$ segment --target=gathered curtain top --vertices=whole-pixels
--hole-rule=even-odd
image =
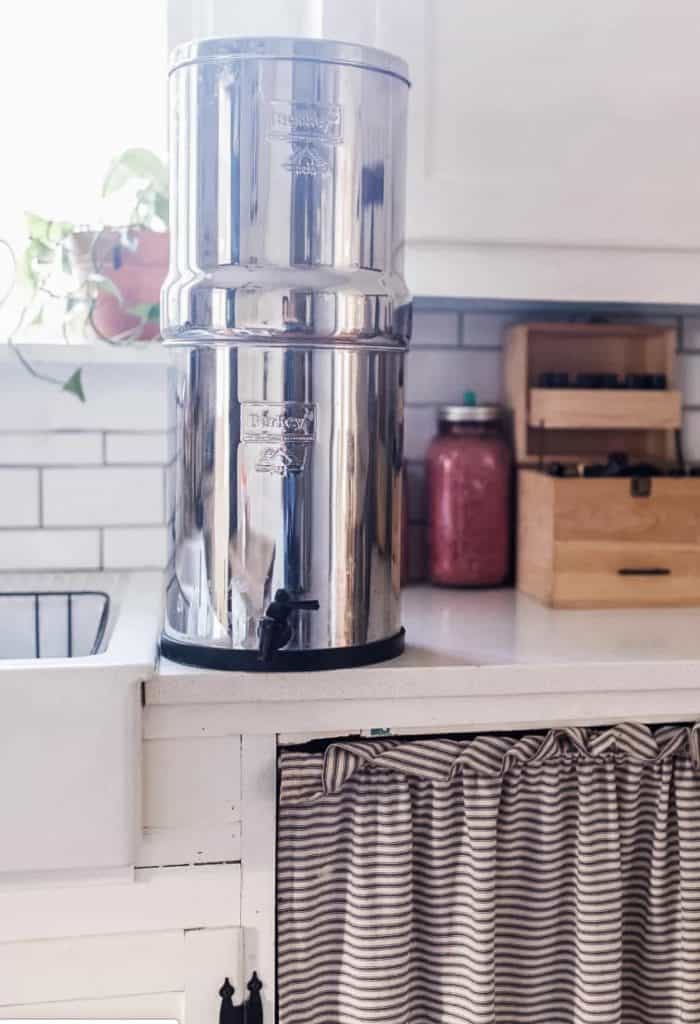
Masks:
[[[449,782],[460,774],[471,773],[494,779],[525,765],[565,759],[594,762],[622,758],[631,762],[654,763],[681,755],[688,756],[695,769],[700,769],[700,723],[690,726],[662,726],[653,730],[643,724],[626,723],[605,728],[556,728],[543,735],[484,735],[465,741],[438,737],[422,740],[403,740],[399,738],[356,740],[330,744],[322,754],[287,750],[280,757],[281,775],[280,798],[281,803],[306,802],[339,792],[348,781],[359,773],[381,771],[438,782]]]

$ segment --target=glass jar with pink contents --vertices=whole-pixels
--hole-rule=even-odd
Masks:
[[[477,405],[473,393],[466,393],[464,406],[442,406],[439,415],[439,432],[430,445],[427,456],[428,527],[428,574],[432,583],[450,586],[496,586],[508,578],[511,541],[511,452],[503,434],[502,409],[495,405]]]

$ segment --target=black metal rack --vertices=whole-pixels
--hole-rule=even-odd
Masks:
[[[5,599],[31,601],[26,613],[32,617],[31,627],[33,631],[34,643],[34,658],[42,658],[41,629],[41,617],[46,608],[45,599],[63,598],[65,602],[66,641],[64,657],[74,657],[75,643],[74,600],[95,597],[99,602],[93,641],[87,655],[94,655],[100,650],[108,624],[110,608],[110,597],[106,592],[94,590],[58,591],[44,590],[46,591],[14,591],[0,592],[0,605]]]

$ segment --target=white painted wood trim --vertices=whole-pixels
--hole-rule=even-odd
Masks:
[[[143,742],[143,825],[150,829],[191,829],[233,824],[241,819],[240,736],[222,737],[194,737],[177,739],[147,740]]]
[[[154,933],[100,936],[0,944],[0,1005],[96,998],[129,994],[133,995],[184,990],[185,980],[185,933],[179,929]]]
[[[50,888],[10,889],[0,891],[0,943],[85,936],[231,926],[240,924],[240,864],[227,864],[195,867],[137,871],[133,883]]]
[[[109,997],[102,999],[86,999],[4,1006],[1,1017],[5,1020],[63,1020],[75,1022],[80,1021],[106,1021],[147,1020],[170,1021],[174,1024],[180,1024],[184,1018],[184,992],[172,992]]]
[[[269,734],[254,736],[243,735],[242,748],[242,784],[243,804],[241,916],[244,947],[244,970],[246,981],[255,970],[263,984],[261,995],[264,1021],[274,1021],[276,970],[275,937],[276,805],[277,757],[276,736]]]
[[[466,240],[462,243],[409,239],[406,249],[406,280],[413,294],[424,296],[540,301],[607,302],[697,304],[700,298],[700,250],[573,247],[510,243],[495,244]]]
[[[182,865],[207,865],[220,862],[230,863],[241,861],[241,826],[239,821],[229,825],[205,826],[186,828],[144,829],[137,857],[138,868],[177,866]]]
[[[700,698],[698,665],[687,665],[682,677],[687,689],[641,689],[632,669],[618,666],[587,666],[575,674],[580,687],[556,690],[556,682],[565,683],[576,671],[572,666],[523,670],[516,675],[522,685],[519,694],[511,684],[507,692],[498,689],[498,670],[483,670],[481,695],[408,699],[325,700],[263,704],[196,705],[147,707],[144,726],[149,736],[170,736],[202,734],[221,735],[243,728],[250,736],[278,731],[314,733],[331,736],[375,728],[396,729],[418,728],[439,731],[491,729],[508,730],[573,725],[610,724],[621,721],[656,723],[700,720]],[[656,665],[655,687],[669,675],[667,663]],[[554,685],[549,693],[536,689],[542,679]],[[493,693],[485,693],[489,677],[494,680]],[[679,668],[675,666],[673,680],[677,685]]]
[[[241,929],[226,928],[200,931],[188,931],[185,936],[185,1024],[216,1024],[219,1018],[220,1000],[218,993],[227,976],[235,989],[234,1004],[238,1005],[245,997],[245,987],[243,979]]]

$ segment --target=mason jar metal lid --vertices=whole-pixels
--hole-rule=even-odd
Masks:
[[[173,72],[182,65],[204,62],[251,59],[255,60],[286,59],[311,61],[352,66],[391,75],[410,85],[408,66],[404,60],[388,52],[370,47],[333,40],[285,37],[242,37],[199,39],[179,45],[172,51],[169,71]]]
[[[439,422],[461,423],[495,421],[501,419],[503,411],[500,406],[493,404],[483,405],[446,405],[439,408]]]

